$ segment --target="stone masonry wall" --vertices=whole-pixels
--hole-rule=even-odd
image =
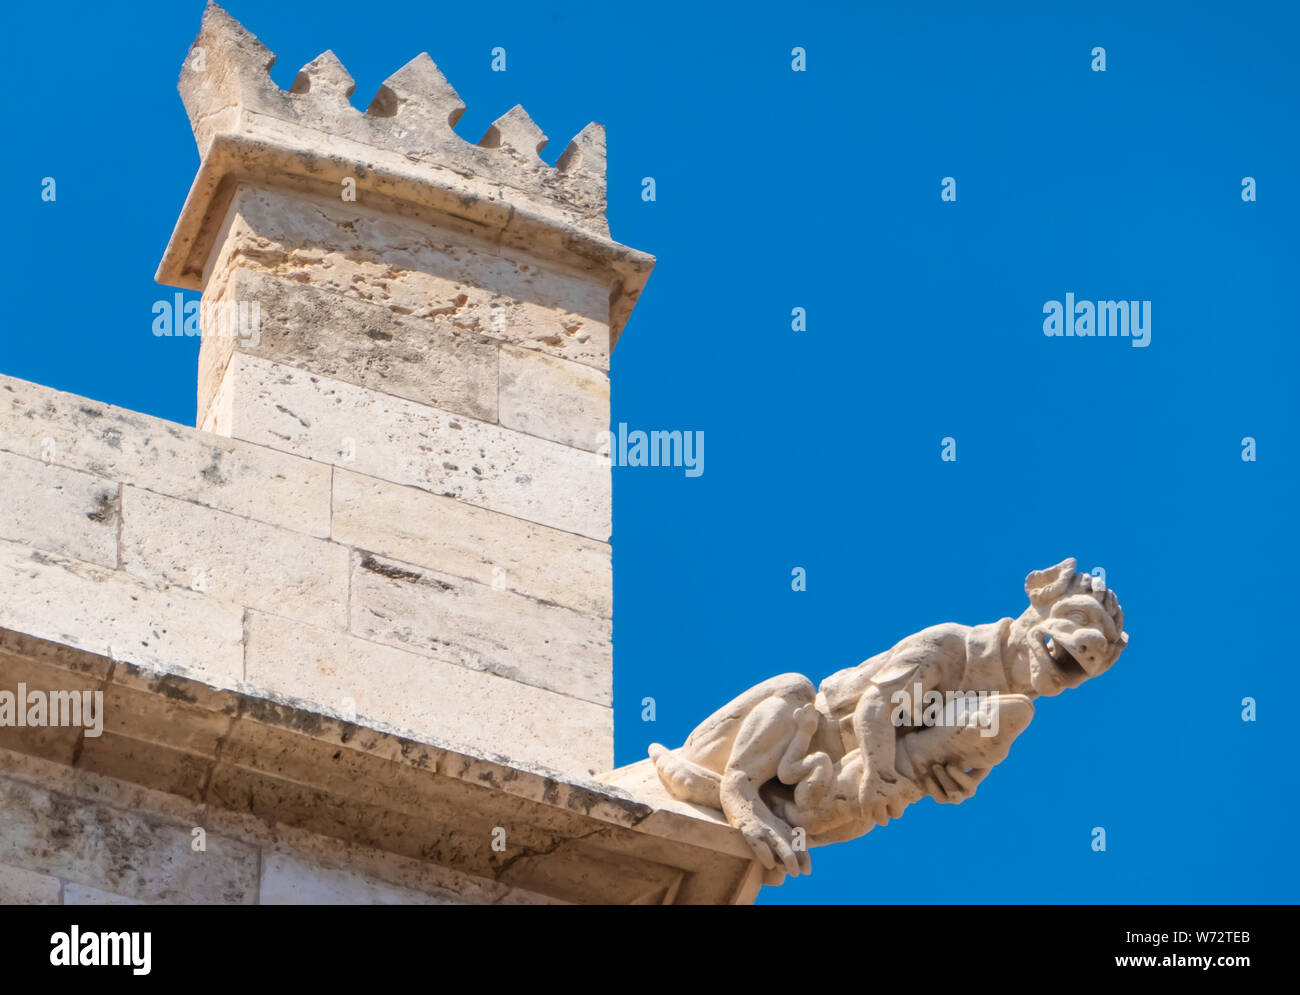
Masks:
[[[579,662],[607,659],[608,603],[598,600],[609,570],[605,545],[335,464],[178,425],[7,377],[0,377],[0,471],[7,499],[0,503],[0,627],[227,688],[306,702],[320,711],[407,732],[418,738],[585,774],[612,766],[609,672]],[[494,566],[503,566],[517,590],[497,590],[490,583]]]

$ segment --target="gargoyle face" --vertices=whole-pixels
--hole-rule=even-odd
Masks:
[[[1114,595],[1099,578],[1075,572],[1076,560],[1068,559],[1058,566],[1031,574],[1025,584],[1031,603],[1031,609],[1022,617],[1027,624],[1026,640],[1029,653],[1029,678],[1034,692],[1044,696],[1054,696],[1104,672],[1112,666],[1128,642],[1128,636],[1123,631],[1123,613]]]

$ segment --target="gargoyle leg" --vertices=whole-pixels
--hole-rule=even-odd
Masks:
[[[759,787],[776,776],[787,746],[799,732],[795,711],[806,702],[773,696],[752,709],[742,722],[724,771],[719,793],[723,812],[748,841],[762,865],[770,870],[780,865],[790,875],[810,872],[810,859],[806,848],[796,851],[793,846],[791,827],[772,812],[759,796]]]

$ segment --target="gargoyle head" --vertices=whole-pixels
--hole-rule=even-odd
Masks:
[[[1113,592],[1107,589],[1102,578],[1076,572],[1076,559],[1070,558],[1055,566],[1029,574],[1024,585],[1031,605],[1017,621],[1016,631],[1028,655],[1028,681],[1034,693],[1051,697],[1101,674],[1112,666],[1128,642],[1122,610]]]

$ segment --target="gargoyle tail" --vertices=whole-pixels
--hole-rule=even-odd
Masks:
[[[682,757],[678,751],[668,749],[660,744],[654,743],[649,746],[648,753],[655,765],[661,782],[670,795],[677,799],[716,809],[721,809],[720,794],[721,779],[719,775]]]

